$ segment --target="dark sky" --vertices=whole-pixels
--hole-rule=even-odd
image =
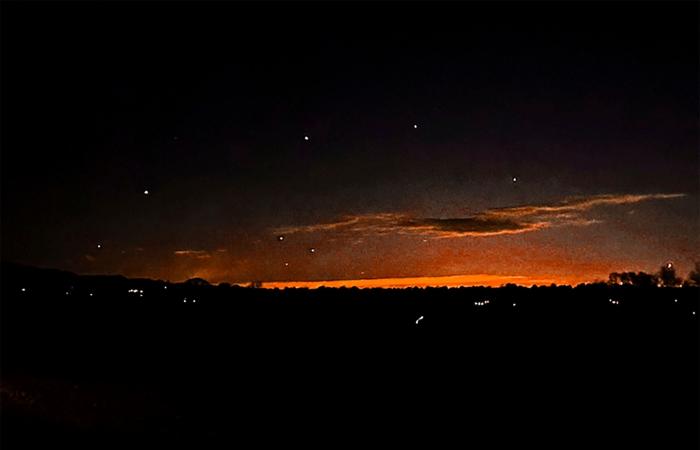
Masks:
[[[215,281],[244,282],[251,280],[295,282],[411,277],[413,284],[443,276],[507,280],[572,282],[605,277],[611,270],[653,270],[671,260],[684,276],[700,255],[698,212],[698,3],[524,4],[241,4],[82,4],[2,3],[2,259],[87,273],[116,273],[176,280],[199,276]]]

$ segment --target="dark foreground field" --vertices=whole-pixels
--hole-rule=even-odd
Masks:
[[[135,446],[170,447],[291,446],[333,448],[342,443],[366,446],[443,446],[565,448],[580,444],[599,447],[698,448],[698,290],[595,286],[546,288],[372,290],[336,289],[276,291],[257,289],[180,285],[102,277],[82,277],[4,265],[2,284],[2,449],[67,446],[97,448]]]

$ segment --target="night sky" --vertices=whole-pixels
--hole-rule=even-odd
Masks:
[[[683,277],[700,258],[698,135],[698,4],[613,4],[380,4],[97,4],[2,4],[2,260],[87,273],[112,273],[177,281],[199,276],[213,282],[246,283],[257,279],[267,286],[304,285],[308,281],[364,286],[567,283],[606,279],[611,271],[654,271],[671,260]]]

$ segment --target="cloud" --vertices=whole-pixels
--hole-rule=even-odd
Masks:
[[[632,204],[650,200],[681,198],[686,194],[611,194],[570,198],[558,203],[520,206],[488,209],[466,217],[450,218],[421,218],[399,213],[386,213],[346,216],[332,222],[299,226],[279,228],[273,231],[278,234],[325,232],[384,235],[389,234],[410,234],[441,238],[466,237],[482,237],[530,232],[560,226],[585,226],[602,222],[585,216],[586,212],[596,207]]]
[[[177,256],[192,257],[198,259],[206,259],[211,258],[211,254],[207,251],[203,250],[177,250],[173,252]]]

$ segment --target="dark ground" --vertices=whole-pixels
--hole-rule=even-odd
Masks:
[[[583,287],[380,290],[334,289],[275,291],[271,290],[178,285],[116,277],[85,277],[4,265],[2,284],[2,449],[65,445],[96,448],[150,445],[200,448],[236,444],[334,447],[342,442],[358,445],[471,445],[482,447],[569,448],[576,443],[598,447],[698,448],[698,358],[698,288]]]

